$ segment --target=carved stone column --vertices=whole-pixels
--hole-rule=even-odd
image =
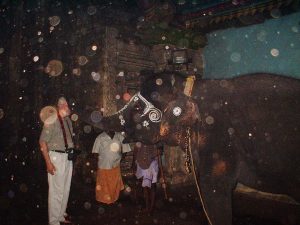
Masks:
[[[103,56],[103,76],[101,76],[103,87],[103,92],[102,99],[104,111],[104,116],[110,115],[111,114],[117,111],[116,98],[115,100],[116,92],[116,82],[115,84],[116,76],[117,54],[118,54],[117,49],[117,40],[116,38],[118,34],[118,32],[115,28],[107,27],[105,29],[104,43]]]
[[[197,70],[197,74],[200,74],[200,76],[203,76],[204,70],[204,65],[203,52],[203,48],[199,48],[199,49],[193,51],[192,58],[193,69],[196,68]],[[200,79],[200,77],[197,77],[197,79]]]

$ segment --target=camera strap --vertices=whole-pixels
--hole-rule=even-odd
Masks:
[[[68,149],[68,145],[67,141],[66,134],[62,118],[59,114],[58,112],[58,119],[59,119],[62,131],[65,144],[66,152]],[[72,135],[70,131],[70,133],[72,139]]]

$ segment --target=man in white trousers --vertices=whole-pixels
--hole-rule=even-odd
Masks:
[[[68,104],[65,98],[61,97],[58,101],[57,108],[57,114],[49,117],[44,123],[43,129],[41,133],[39,142],[41,151],[43,155],[46,164],[48,175],[48,183],[49,187],[48,200],[48,207],[49,225],[71,224],[71,222],[65,218],[71,183],[73,165],[71,160],[68,160],[68,149],[74,148],[74,145],[72,137],[73,132],[72,123],[69,117],[70,111]]]

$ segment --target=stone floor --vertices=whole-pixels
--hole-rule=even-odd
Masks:
[[[138,202],[133,199],[135,179],[127,177],[123,181],[132,188],[132,192],[122,192],[119,201],[115,204],[108,206],[102,205],[95,201],[95,195],[94,191],[95,185],[92,180],[80,180],[75,177],[72,182],[68,211],[75,225],[182,225],[208,225],[205,215],[201,207],[197,194],[195,186],[191,185],[184,186],[180,185],[168,186],[167,193],[169,198],[165,199],[163,188],[158,187],[157,192],[157,199],[154,214],[150,216],[143,212],[143,201],[141,189],[137,189]],[[12,183],[14,190],[21,189],[21,191],[14,194],[9,193],[9,201],[0,195],[0,225],[47,225],[47,182],[44,175],[39,177],[40,181],[36,181],[37,185],[32,182],[27,191],[23,190],[19,182]],[[234,201],[234,210],[233,225],[300,225],[300,210],[299,206],[262,199],[254,198],[244,194],[235,194]]]
[[[143,201],[141,188],[137,188],[137,203],[133,197],[134,191],[122,193],[119,200],[116,204],[109,206],[104,206],[98,203],[94,200],[94,196],[88,195],[84,197],[80,194],[75,198],[74,188],[72,193],[73,199],[69,208],[74,220],[75,224],[82,225],[94,225],[98,224],[109,225],[120,225],[118,224],[131,225],[137,224],[144,225],[208,225],[204,212],[199,202],[195,186],[188,185],[183,187],[175,186],[167,188],[167,200],[162,188],[158,188],[157,193],[157,199],[154,214],[151,216],[143,212]],[[247,195],[239,193],[235,194],[234,203],[235,212],[233,220],[233,225],[277,225],[281,224],[286,225],[298,225],[300,220],[295,216],[300,212],[300,208],[271,201],[252,198]],[[133,180],[127,178],[126,183],[134,189],[135,185]],[[93,189],[89,193],[93,195]]]

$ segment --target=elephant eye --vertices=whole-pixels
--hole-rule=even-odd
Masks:
[[[134,106],[134,110],[136,111],[140,111],[142,109],[141,105],[137,104]]]

